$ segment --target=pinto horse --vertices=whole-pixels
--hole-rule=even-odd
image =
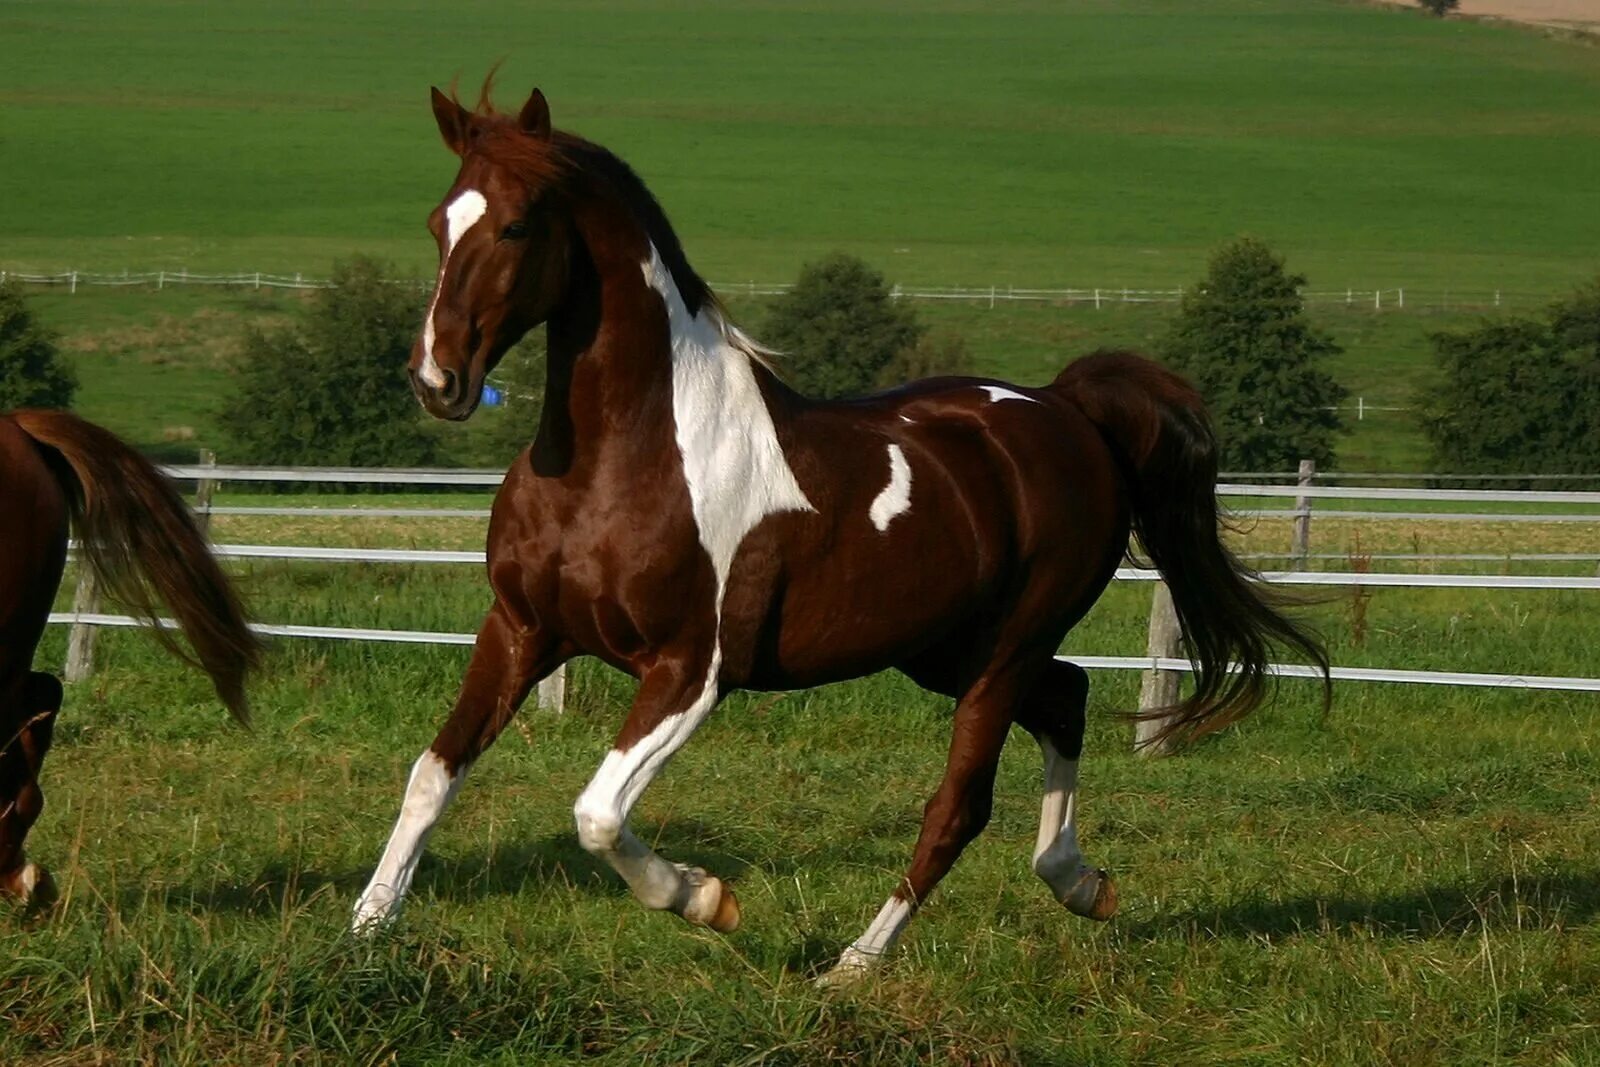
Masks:
[[[244,679],[260,654],[237,598],[178,494],[155,467],[108,431],[62,411],[31,410],[0,414],[0,579],[0,895],[31,905],[48,903],[55,891],[47,871],[24,857],[23,841],[44,807],[38,772],[50,744],[63,692],[58,679],[30,668],[65,567],[69,524],[76,528],[83,558],[104,590],[154,624],[154,591],[176,617],[200,667],[209,674],[222,701],[238,721],[247,721]],[[180,656],[182,652],[159,627],[156,632]]]
[[[460,172],[428,222],[441,251],[437,280],[408,369],[420,404],[437,418],[465,420],[479,403],[486,374],[528,329],[546,324],[549,360],[543,418],[532,445],[513,464],[492,508],[487,573],[496,599],[482,626],[453,712],[411,771],[400,816],[352,922],[363,930],[396,914],[430,829],[535,684],[574,654],[590,654],[639,679],[622,731],[574,806],[579,843],[613,867],[643,904],[725,932],[739,924],[738,901],[718,877],[663,860],[627,828],[628,814],[650,783],[729,691],[799,689],[895,667],[922,686],[956,699],[947,770],[927,806],[909,871],[832,973],[847,978],[877,963],[988,818],[998,757],[1014,722],[1043,748],[1045,793],[1033,868],[1068,911],[1104,921],[1118,906],[1111,877],[1086,863],[1076,840],[1076,788],[1088,685],[1083,669],[1054,657],[1065,635],[1103,592],[1135,532],[1170,587],[1198,671],[1194,695],[1166,712],[1166,730],[1198,734],[1243,715],[1263,700],[1269,643],[1286,644],[1325,666],[1322,649],[1274,606],[1219,540],[1215,442],[1199,396],[1183,379],[1136,355],[1103,352],[1075,362],[1043,388],[977,378],[937,378],[864,398],[822,403],[796,394],[772,369],[772,356],[737,328],[689,262],[663,211],[636,174],[608,150],[551,126],[547,102],[537,90],[515,117],[495,112],[486,92],[474,111],[434,89],[432,110]]]

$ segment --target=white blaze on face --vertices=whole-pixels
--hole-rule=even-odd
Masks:
[[[426,384],[435,389],[443,387],[446,380],[434,358],[433,351],[435,337],[434,316],[450,258],[463,235],[484,216],[488,203],[480,192],[468,189],[459,194],[446,208],[447,229],[446,246],[434,292],[424,325],[423,338],[424,359],[420,371],[420,376]]]
[[[911,469],[900,447],[892,443],[887,448],[890,467],[890,481],[874,500],[869,510],[869,518],[880,532],[886,531],[891,521],[899,515],[909,510],[912,479]]]

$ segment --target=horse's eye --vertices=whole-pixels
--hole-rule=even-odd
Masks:
[[[520,240],[528,237],[528,227],[524,221],[519,220],[506,224],[501,234],[501,240]]]

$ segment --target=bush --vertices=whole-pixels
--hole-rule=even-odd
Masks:
[[[77,387],[74,371],[59,355],[55,335],[40,323],[27,303],[21,285],[13,280],[0,284],[0,411],[22,408],[69,408]]]
[[[922,335],[910,346],[900,350],[883,369],[876,384],[881,387],[890,387],[929,377],[970,376],[974,374],[972,359],[963,339],[959,335],[945,331],[934,331]]]
[[[895,301],[882,275],[857,258],[838,253],[804,266],[794,288],[773,302],[765,322],[761,338],[787,356],[783,366],[792,385],[804,394],[827,398],[864,393],[876,386],[897,354],[913,345],[924,333],[910,308]]]
[[[228,462],[339,466],[417,466],[435,460],[434,440],[423,427],[421,411],[409,387],[405,370],[422,312],[423,298],[416,288],[395,284],[378,262],[360,257],[335,265],[332,287],[319,293],[304,325],[270,332],[250,331],[236,370],[236,386],[220,412]]]
[[[1459,7],[1459,0],[1417,0],[1418,6],[1434,16],[1441,18]]]
[[[1294,469],[1299,459],[1313,459],[1321,468],[1334,465],[1334,438],[1344,427],[1336,408],[1347,393],[1319,364],[1341,350],[1330,337],[1307,321],[1300,291],[1307,279],[1287,273],[1284,261],[1259,240],[1244,237],[1218,250],[1209,261],[1207,276],[1185,296],[1159,350],[1167,363],[1190,378],[1204,396],[1215,423],[1223,468],[1276,471]]]
[[[1550,307],[1543,319],[1513,317],[1483,323],[1472,329],[1431,334],[1441,380],[1418,396],[1425,430],[1435,450],[1435,462],[1444,469],[1464,473],[1583,473],[1600,469],[1600,281],[1599,277]]]

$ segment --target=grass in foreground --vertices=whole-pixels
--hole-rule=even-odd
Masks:
[[[48,771],[49,808],[32,845],[61,875],[67,898],[49,917],[0,916],[0,1062],[396,1062],[1035,1063],[1585,1063],[1599,1057],[1600,755],[1591,742],[1593,697],[1345,685],[1326,719],[1296,682],[1258,717],[1174,760],[1140,761],[1115,713],[1135,701],[1134,676],[1096,674],[1083,806],[1087,850],[1119,876],[1124,911],[1104,928],[1065,915],[1027,870],[1039,795],[1037,752],[1020,734],[1002,763],[994,821],[909,931],[904,951],[875,984],[838,996],[819,995],[809,980],[867,921],[908,862],[922,803],[941,773],[949,720],[944,703],[889,675],[806,693],[733,697],[640,804],[634,828],[670,856],[733,877],[746,910],[743,929],[724,939],[638,908],[615,879],[575,846],[569,806],[609,744],[632,686],[591,663],[577,670],[573,713],[557,720],[528,710],[483,762],[435,837],[409,911],[391,936],[357,943],[343,924],[394,817],[407,767],[443,718],[464,663],[464,651],[281,643],[258,693],[256,733],[229,731],[200,681],[161,658],[139,634],[103,634],[100,674],[72,692]],[[1371,603],[1360,642],[1343,601],[1317,610],[1338,662],[1592,673],[1592,613],[1578,595],[1383,591]],[[264,617],[470,628],[486,599],[478,575],[455,569],[262,568],[246,580]],[[1139,648],[1147,590],[1116,588],[1069,646],[1090,652]],[[41,661],[58,663],[64,635],[55,631]]]

